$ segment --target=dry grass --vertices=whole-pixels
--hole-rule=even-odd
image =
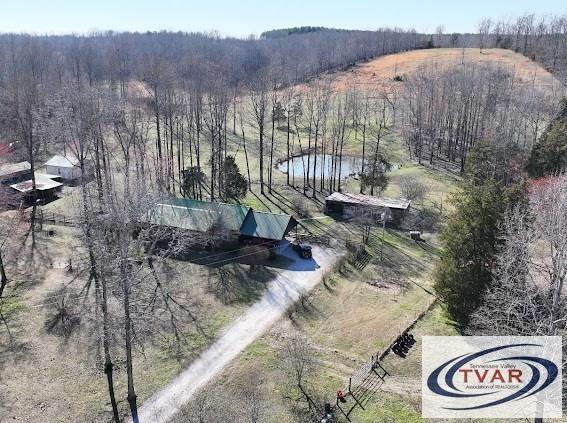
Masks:
[[[333,74],[333,85],[335,90],[343,90],[350,86],[355,86],[363,88],[370,88],[384,86],[388,88],[395,88],[403,85],[403,82],[396,82],[392,79],[397,75],[402,76],[415,74],[422,65],[434,65],[443,68],[461,64],[463,59],[463,49],[457,48],[443,48],[412,51],[384,56],[372,61],[355,66],[350,71]],[[535,78],[537,85],[551,89],[562,84],[554,76],[538,64],[523,55],[509,50],[499,49],[486,49],[481,52],[476,48],[464,49],[464,61],[468,62],[488,64],[497,64],[514,69],[519,83],[530,83]]]
[[[70,302],[80,308],[94,307],[92,287],[89,295],[79,292],[87,283],[86,259],[77,228],[44,225],[44,231],[37,235],[37,247],[32,261],[29,254],[28,241],[20,251],[27,224],[23,224],[14,238],[10,240],[10,261],[7,271],[11,279],[6,292],[9,301],[0,302],[0,308],[5,319],[0,321],[0,423],[7,419],[29,422],[110,422],[107,388],[104,374],[101,370],[100,353],[97,349],[96,338],[88,313],[81,314],[81,327],[67,337],[47,331],[46,324],[53,312],[57,290],[64,286],[72,287],[74,294]],[[169,264],[176,283],[186,285],[185,294],[194,299],[191,308],[198,317],[202,332],[189,322],[180,322],[184,344],[179,357],[171,346],[172,335],[166,328],[146,342],[143,349],[136,343],[134,366],[134,373],[140,403],[168,382],[191,361],[213,340],[221,328],[238,317],[247,306],[243,301],[225,305],[209,289],[210,274],[207,268],[187,262],[171,260]],[[120,334],[116,332],[116,344],[112,351],[115,366],[115,387],[120,410],[123,415],[127,412],[126,391],[126,375]],[[247,267],[229,263],[227,270],[243,268],[241,278],[247,277]],[[73,273],[67,270],[69,257],[73,257]],[[47,230],[52,230],[54,235],[47,235]]]

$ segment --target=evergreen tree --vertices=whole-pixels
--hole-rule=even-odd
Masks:
[[[385,190],[389,182],[389,178],[384,170],[378,167],[375,171],[371,169],[365,169],[364,173],[360,174],[360,181],[363,192],[368,188],[372,189],[371,190],[371,195],[375,195],[374,194],[375,189],[378,194]]]
[[[187,169],[186,168],[183,172],[182,190],[184,197],[196,199],[198,196],[200,191],[199,188],[203,183],[205,179],[205,175],[202,171],[198,166],[194,166]]]
[[[561,106],[561,110],[557,117],[551,122],[534,146],[528,164],[527,169],[531,177],[539,177],[547,175],[552,175],[567,169],[567,98],[563,98]]]
[[[374,162],[366,165],[363,173],[359,174],[362,192],[364,192],[369,187],[371,191],[370,194],[374,196],[375,190],[379,194],[385,190],[389,183],[389,179],[387,172],[390,168],[390,164],[384,159],[382,155],[378,153],[375,158]]]
[[[447,302],[449,314],[457,321],[465,325],[470,315],[479,306],[483,293],[491,281],[499,244],[499,230],[507,207],[523,200],[523,186],[521,178],[510,178],[510,172],[500,168],[507,165],[499,161],[499,155],[492,146],[486,143],[479,143],[471,152],[465,175],[460,184],[459,190],[451,199],[454,210],[441,237],[443,248],[440,261],[435,272],[435,286],[437,293]]]
[[[229,198],[238,199],[243,198],[246,194],[248,185],[245,177],[240,172],[233,156],[227,156],[223,163],[223,173],[225,179],[223,189],[223,194],[225,198]]]

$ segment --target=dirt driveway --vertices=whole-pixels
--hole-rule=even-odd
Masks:
[[[289,306],[299,299],[301,294],[311,291],[338,259],[339,255],[336,251],[314,245],[313,250],[314,260],[310,261],[298,259],[296,254],[291,248],[287,248],[281,253],[292,265],[285,270],[278,271],[278,276],[272,280],[262,298],[254,304],[238,319],[222,332],[218,340],[200,355],[193,363],[166,386],[143,404],[139,410],[139,422],[168,422],[196,392],[216,376],[250,344],[265,333],[276,321],[282,317]]]

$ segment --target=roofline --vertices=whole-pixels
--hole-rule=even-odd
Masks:
[[[175,200],[177,200],[192,201],[204,203],[218,204],[225,205],[243,207],[245,207],[249,209],[253,209],[249,206],[247,206],[243,204],[236,204],[223,202],[217,201],[206,200],[202,200],[186,198],[172,197],[168,197]]]
[[[292,215],[285,213],[275,213],[267,211],[262,211],[256,210],[251,207],[249,207],[250,211],[254,213],[273,214],[271,215],[286,216],[293,217]]]
[[[57,155],[50,158],[50,159],[43,163],[43,166],[63,167],[68,168],[73,168],[75,167],[80,168],[80,163],[78,162],[75,164],[74,164],[65,156]],[[59,156],[67,160],[68,162],[71,166],[64,166],[49,164],[49,163],[55,156]]]
[[[185,209],[213,213],[219,214],[221,212],[219,212],[215,210],[210,210],[197,208],[191,207],[186,207],[172,204],[160,203],[156,203],[156,205],[161,206],[165,206],[169,207]]]
[[[405,210],[411,206],[412,200],[404,198],[399,198],[399,199],[388,197],[378,197],[365,194],[345,193],[336,191],[329,195],[330,196],[325,197],[325,201],[333,201],[340,202],[344,204],[353,204],[366,206],[381,207],[385,207]],[[359,196],[367,197],[373,199],[384,202],[384,203],[393,202],[397,203],[401,202],[405,204],[390,205],[382,204],[384,205],[372,204],[364,201],[358,200]],[[344,197],[346,198],[331,198],[335,195]]]

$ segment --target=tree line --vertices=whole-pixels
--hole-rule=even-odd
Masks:
[[[556,113],[564,87],[559,85],[551,89],[539,87],[534,74],[531,81],[520,81],[512,68],[500,65],[464,62],[441,70],[435,65],[424,65],[413,75],[408,77],[405,84],[402,132],[411,154],[421,163],[427,160],[431,165],[436,160],[446,161],[457,164],[461,173],[465,172],[465,164],[470,151],[476,142],[490,138],[505,148],[513,145],[528,153],[546,126]]]

